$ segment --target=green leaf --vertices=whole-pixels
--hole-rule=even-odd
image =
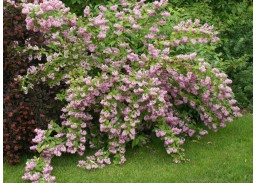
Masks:
[[[141,135],[137,137],[132,141],[132,148],[134,148],[136,146],[142,146],[143,144],[144,143],[148,141],[148,138],[144,137],[146,136]]]

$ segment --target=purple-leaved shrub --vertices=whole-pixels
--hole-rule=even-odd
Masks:
[[[67,87],[63,92],[56,95],[58,100],[65,100],[67,105],[62,108],[63,114],[59,117],[63,120],[61,126],[51,122],[47,130],[36,129],[37,135],[32,141],[36,144],[30,148],[37,151],[42,155],[27,161],[24,179],[33,182],[55,182],[55,177],[50,174],[52,170],[50,163],[53,156],[61,156],[63,152],[82,155],[87,149],[96,148],[97,152],[92,156],[78,162],[78,166],[87,170],[101,168],[109,164],[123,164],[126,160],[125,155],[126,147],[131,141],[133,146],[147,139],[144,131],[151,130],[163,141],[167,152],[173,158],[176,163],[185,160],[182,146],[186,138],[206,135],[209,129],[217,131],[218,127],[225,127],[227,122],[232,122],[234,117],[241,116],[231,89],[228,85],[233,82],[226,75],[210,65],[211,61],[206,60],[204,48],[213,47],[219,39],[213,26],[206,24],[200,24],[200,20],[181,22],[177,25],[172,26],[172,11],[169,7],[167,0],[156,1],[151,3],[121,0],[111,2],[106,7],[100,6],[91,11],[89,7],[85,8],[83,17],[79,17],[69,11],[60,0],[46,0],[41,3],[27,3],[23,0],[22,7],[22,13],[26,14],[27,29],[43,33],[46,40],[45,45],[40,47],[27,45],[26,50],[30,58],[46,56],[47,63],[30,67],[27,71],[27,75],[18,78],[24,83],[22,89],[26,94],[36,84],[40,82],[44,83],[51,87],[65,83]]]

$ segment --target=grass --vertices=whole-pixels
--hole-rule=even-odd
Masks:
[[[147,183],[195,183],[245,183],[252,182],[253,172],[253,116],[248,114],[228,125],[227,128],[221,129],[216,133],[212,132],[208,135],[198,142],[189,142],[184,145],[186,151],[186,155],[190,162],[178,164],[172,163],[172,159],[167,155],[160,141],[156,140],[143,147],[128,150],[127,155],[127,162],[121,166],[110,165],[103,169],[94,170],[89,172],[76,167],[77,162],[82,157],[71,155],[66,155],[59,158],[53,158],[53,164],[54,168],[53,175],[55,175],[58,183]],[[4,162],[4,183],[19,183],[24,182],[20,179],[24,172],[25,156],[17,166],[10,166]]]

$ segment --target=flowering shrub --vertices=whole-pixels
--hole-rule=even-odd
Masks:
[[[96,153],[79,162],[77,166],[88,170],[103,167],[109,164],[123,164],[126,160],[125,156],[126,148],[129,144],[136,145],[147,142],[146,131],[152,130],[158,138],[162,139],[167,152],[173,158],[176,163],[185,160],[182,146],[186,138],[206,135],[209,129],[217,131],[218,127],[225,127],[227,122],[232,122],[233,118],[241,115],[234,99],[232,91],[228,85],[233,82],[216,68],[212,68],[204,51],[209,47],[213,48],[219,39],[213,26],[207,24],[201,25],[199,20],[182,22],[176,25],[172,23],[172,12],[168,7],[167,0],[156,1],[152,3],[144,3],[144,1],[130,3],[124,0],[117,2],[109,3],[106,7],[100,6],[92,13],[89,7],[85,8],[83,17],[78,17],[70,12],[60,0],[49,0],[42,3],[22,3],[22,12],[27,15],[26,21],[28,30],[44,33],[47,40],[45,47],[37,47],[28,45],[26,49],[31,58],[40,58],[45,55],[48,63],[30,67],[27,71],[27,75],[19,78],[23,84],[22,90],[27,93],[38,83],[45,83],[51,87],[66,84],[68,88],[55,95],[58,99],[66,101],[67,105],[62,108],[63,114],[59,117],[63,120],[61,127],[52,121],[46,130],[36,129],[37,135],[32,141],[36,144],[30,148],[42,154],[27,162],[24,180],[29,180],[33,182],[42,181],[54,182],[56,178],[50,175],[52,168],[50,164],[52,156],[61,156],[63,152],[82,155],[89,148],[97,149]],[[202,122],[207,128],[203,127]]]
[[[53,118],[58,119],[60,109],[59,109],[53,96],[51,93],[53,89],[50,90],[48,87],[42,85],[38,85],[27,95],[20,91],[20,82],[13,79],[19,74],[26,74],[26,69],[32,65],[39,62],[38,60],[34,60],[28,63],[28,61],[26,53],[17,52],[16,47],[19,46],[23,46],[26,42],[32,45],[41,45],[44,39],[42,33],[35,33],[32,31],[27,31],[25,21],[26,15],[21,14],[21,8],[15,8],[4,2],[3,21],[4,24],[3,29],[4,36],[3,43],[4,50],[3,69],[4,74],[3,93],[4,98],[3,105],[3,145],[4,159],[11,164],[15,164],[19,162],[19,156],[30,150],[32,140],[35,135],[34,130],[36,128],[42,128],[46,129],[51,116]],[[54,106],[56,109],[50,111],[49,109]],[[43,58],[41,62],[45,60]]]

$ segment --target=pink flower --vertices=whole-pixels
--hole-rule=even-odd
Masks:
[[[224,84],[231,84],[232,82],[232,80],[228,79],[227,78],[224,82]]]
[[[104,12],[108,10],[103,6],[99,6],[99,9]]]
[[[170,17],[170,13],[165,11],[166,12],[163,12],[159,15],[166,17]]]
[[[133,23],[132,28],[136,30],[140,30],[142,27],[138,25],[134,24]]]
[[[168,55],[170,53],[170,49],[169,48],[165,48],[163,51],[163,54]]]
[[[82,139],[81,137],[79,141],[83,143],[87,142],[86,141],[85,137],[82,137]]]
[[[86,162],[82,160],[81,159],[78,163],[78,166],[85,166],[86,164]]]
[[[175,32],[178,32],[179,31],[179,27],[177,26],[176,26],[173,28]]]
[[[115,11],[117,10],[118,6],[119,5],[114,5],[110,7],[110,10]]]
[[[204,130],[202,131],[201,131],[198,133],[202,136],[209,134],[208,133],[208,131]]]
[[[206,72],[206,70],[205,66],[201,66],[199,69],[202,73]]]
[[[156,135],[157,137],[161,137],[165,135],[167,133],[164,131],[160,130],[156,130]]]
[[[84,10],[84,15],[85,17],[89,17],[90,15],[90,10],[89,6],[86,6]]]
[[[192,44],[196,44],[197,43],[196,39],[192,39],[190,40]]]
[[[124,164],[126,160],[126,159],[123,155],[120,160],[119,164]]]
[[[234,99],[230,100],[229,99],[229,104],[232,105],[236,103],[237,101]]]
[[[195,102],[191,101],[190,104],[191,107],[194,108],[195,108]]]
[[[195,130],[189,129],[188,134],[191,138],[195,133]]]
[[[156,34],[152,34],[152,33],[144,36],[146,37],[144,38],[149,39],[154,39],[156,36]]]
[[[151,26],[149,30],[152,32],[158,33],[160,30],[158,29],[156,24],[153,24],[152,28]]]

